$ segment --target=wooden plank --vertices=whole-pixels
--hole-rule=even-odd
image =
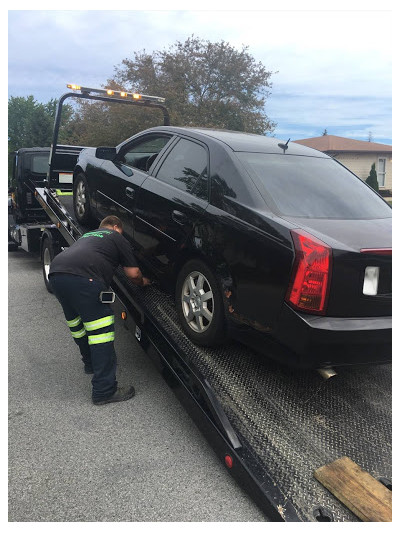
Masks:
[[[365,471],[348,457],[345,456],[329,464],[317,469],[314,473],[315,478],[322,484],[357,516],[362,520],[368,522],[392,522],[392,495],[391,491]]]

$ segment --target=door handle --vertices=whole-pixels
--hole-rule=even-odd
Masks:
[[[174,210],[171,215],[173,220],[179,224],[181,224],[182,225],[186,223],[188,219],[186,215],[180,211]]]
[[[127,197],[132,198],[134,198],[135,192],[136,191],[132,188],[128,187],[126,187],[125,192]]]

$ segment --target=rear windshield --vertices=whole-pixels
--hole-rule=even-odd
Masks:
[[[296,217],[340,219],[363,219],[388,218],[392,216],[391,208],[364,183],[341,165],[333,159],[313,157],[272,154],[237,152],[236,154],[253,180],[270,209],[278,214]]]
[[[47,154],[40,155],[42,154],[38,155],[32,155],[31,171],[35,173],[42,174],[46,174],[48,169],[49,164],[48,163],[49,159],[49,155]]]

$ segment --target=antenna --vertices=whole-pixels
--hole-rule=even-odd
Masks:
[[[283,149],[284,153],[287,150],[289,141],[290,141],[290,137],[285,144],[283,143],[278,143],[278,146],[282,149]]]

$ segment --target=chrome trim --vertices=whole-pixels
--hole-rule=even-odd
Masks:
[[[97,189],[97,193],[101,195],[109,200],[126,211],[133,216],[133,212],[113,199],[108,196],[102,192],[98,190]]]
[[[136,219],[139,220],[157,231],[158,232],[170,239],[171,241],[176,242],[176,239],[175,239],[162,231],[158,228],[154,226],[150,223],[144,219],[136,215]]]

